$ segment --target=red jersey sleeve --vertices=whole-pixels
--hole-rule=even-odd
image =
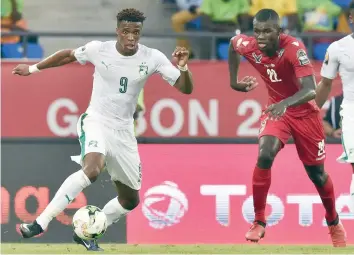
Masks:
[[[287,52],[286,56],[288,60],[291,64],[293,66],[293,70],[297,78],[300,78],[311,75],[314,75],[314,70],[306,51],[306,49],[303,43],[299,41],[295,40],[293,41],[288,43],[288,47],[284,48]]]
[[[250,42],[250,40],[248,36],[241,34],[240,34],[231,38],[231,42],[234,50],[241,55],[245,55],[244,54]]]

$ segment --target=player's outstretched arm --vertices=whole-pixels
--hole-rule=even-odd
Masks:
[[[287,106],[297,106],[305,103],[314,99],[315,99],[316,95],[316,84],[315,77],[312,75],[311,75],[299,78],[298,79],[301,89],[296,93],[293,96],[289,97],[283,101]]]
[[[238,72],[241,59],[241,57],[239,53],[234,50],[232,43],[232,41],[230,41],[229,49],[228,54],[228,62],[229,70],[230,84],[231,88],[237,91],[244,92],[248,92],[254,89],[258,84],[255,78],[253,77],[248,77],[250,76],[245,77],[240,81],[238,81]]]
[[[61,66],[76,61],[76,57],[74,55],[74,50],[69,49],[65,49],[59,51],[48,57],[36,64],[31,66],[25,64],[21,64],[15,67],[12,72],[13,74],[23,76],[27,76],[33,73],[38,72],[43,69],[44,69]]]
[[[180,75],[175,84],[174,87],[184,94],[191,94],[193,90],[194,84],[193,85],[192,73],[188,70],[187,65],[187,64],[189,57],[189,51],[183,47],[176,47],[175,51],[173,52],[172,56],[176,58],[177,60],[178,69],[180,70]]]

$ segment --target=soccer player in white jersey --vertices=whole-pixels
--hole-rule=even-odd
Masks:
[[[343,153],[337,160],[338,162],[351,164],[353,173],[350,188],[350,193],[353,211],[354,209],[354,33],[332,43],[327,50],[326,56],[321,71],[322,78],[317,89],[316,101],[319,107],[322,107],[327,99],[331,89],[333,79],[337,76],[338,71],[343,84],[343,99],[340,112],[341,120]],[[354,14],[354,2],[352,2],[350,6],[350,14],[349,19],[353,32]]]
[[[41,234],[48,226],[51,220],[64,210],[71,201],[84,189],[94,182],[102,171],[106,168],[117,188],[118,195],[106,204],[103,209],[110,225],[134,209],[139,203],[139,190],[141,186],[141,166],[137,143],[134,133],[133,117],[139,94],[148,78],[155,73],[160,74],[169,84],[185,94],[192,94],[193,84],[191,73],[188,69],[187,64],[189,53],[185,48],[177,47],[172,55],[177,60],[177,68],[173,65],[163,53],[156,49],[149,48],[139,43],[140,36],[145,18],[143,13],[135,9],[125,9],[117,14],[117,41],[92,41],[74,50],[61,50],[33,66],[21,64],[13,68],[13,74],[17,75],[26,76],[49,68],[61,66],[76,61],[82,64],[90,61],[95,67],[92,95],[90,103],[85,113],[79,118],[77,130],[81,147],[81,158],[79,162],[83,168],[69,176],[63,183],[50,203],[34,222],[29,224],[21,224],[20,230],[24,238],[29,238]],[[82,240],[74,234],[74,240],[89,250],[102,250],[95,241],[88,241]]]

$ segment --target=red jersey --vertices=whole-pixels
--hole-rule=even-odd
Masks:
[[[255,38],[240,34],[232,38],[231,40],[234,50],[247,59],[256,69],[260,74],[267,87],[269,96],[268,103],[269,105],[280,101],[293,95],[300,90],[300,85],[297,79],[305,76],[314,75],[314,71],[306,52],[306,49],[302,42],[291,36],[283,34],[280,35],[280,46],[275,56],[269,57],[262,53],[258,48],[257,42]],[[314,100],[311,101],[298,106],[288,108],[287,113],[294,117],[298,117],[305,116],[311,112],[320,111]]]

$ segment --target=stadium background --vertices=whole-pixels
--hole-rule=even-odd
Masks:
[[[143,165],[143,185],[141,193],[141,205],[125,220],[110,228],[103,240],[107,242],[138,243],[244,243],[244,233],[252,220],[251,193],[251,173],[257,154],[256,136],[258,132],[258,119],[266,102],[266,89],[261,85],[256,91],[247,94],[234,92],[229,88],[227,64],[222,55],[222,46],[217,43],[217,36],[222,34],[194,30],[186,34],[193,37],[192,46],[196,56],[189,65],[195,80],[195,91],[191,96],[181,95],[167,85],[157,76],[150,79],[144,91],[145,112],[138,118],[137,131]],[[27,77],[16,77],[11,75],[11,70],[18,62],[33,63],[36,57],[44,57],[59,49],[77,47],[91,40],[101,40],[114,39],[116,10],[128,7],[136,7],[146,13],[147,17],[142,43],[159,49],[169,56],[175,46],[175,35],[171,27],[171,15],[179,11],[173,1],[150,0],[146,1],[133,0],[121,1],[106,0],[96,1],[76,1],[32,0],[24,2],[23,15],[29,30],[37,40],[26,42],[26,36],[20,38],[21,42],[2,44],[2,61],[1,65],[2,85],[2,146],[1,211],[2,242],[18,242],[20,237],[15,227],[22,221],[32,221],[46,206],[63,180],[73,171],[80,168],[68,158],[80,152],[76,135],[76,122],[80,114],[85,111],[91,92],[93,67],[74,64]],[[323,225],[323,212],[319,198],[298,161],[294,146],[290,143],[276,158],[268,210],[271,227],[265,243],[288,244],[328,244],[327,231]],[[97,182],[86,190],[54,221],[47,233],[29,242],[71,242],[70,216],[84,204],[94,204],[101,207],[116,193],[106,173]],[[350,170],[348,166],[336,163],[335,159],[341,152],[340,140],[328,137],[326,169],[332,174],[336,190],[338,210],[347,229],[354,229],[354,211],[350,212],[347,207]],[[316,54],[316,41],[308,38],[325,36],[317,33],[302,32],[295,35],[308,45],[318,80],[323,54]],[[248,63],[242,62],[240,74],[260,77]],[[341,84],[338,79],[330,96],[340,95]],[[324,34],[334,40],[344,36],[333,31]],[[160,203],[151,204],[151,199],[162,198]],[[293,231],[287,235],[282,234],[289,226]],[[349,235],[350,243],[354,243],[354,235]],[[229,38],[233,35],[227,32],[223,37]],[[187,26],[197,29],[195,24],[191,23]],[[313,238],[308,239],[304,233],[308,233]],[[204,52],[211,53],[206,58]]]

